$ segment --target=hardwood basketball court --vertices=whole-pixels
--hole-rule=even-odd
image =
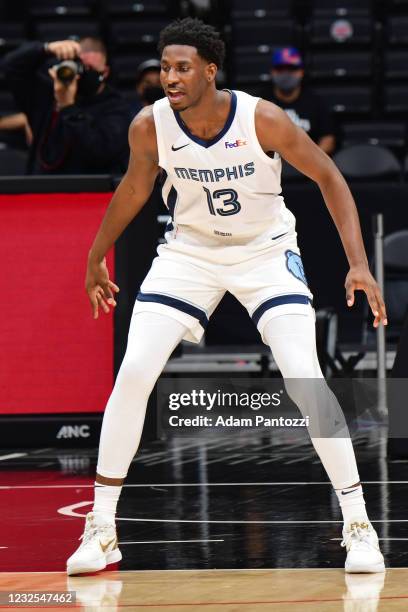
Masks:
[[[36,449],[0,454],[0,502],[2,521],[0,548],[0,590],[71,590],[77,592],[76,608],[88,611],[131,609],[224,612],[254,612],[258,610],[377,612],[408,609],[408,520],[404,501],[408,496],[405,461],[386,460],[384,441],[379,428],[357,437],[354,441],[370,517],[378,533],[388,569],[385,575],[344,575],[345,550],[340,547],[342,521],[336,498],[308,439],[280,438],[250,434],[193,440],[187,438],[146,444],[139,452],[132,465],[118,509],[118,531],[123,560],[100,574],[66,578],[64,561],[76,547],[83,528],[83,517],[91,509],[96,450]]]

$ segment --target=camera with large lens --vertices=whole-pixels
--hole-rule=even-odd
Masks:
[[[67,85],[73,81],[77,75],[81,75],[84,70],[84,65],[80,59],[76,59],[74,60],[65,60],[61,62],[55,66],[56,75],[58,80]]]

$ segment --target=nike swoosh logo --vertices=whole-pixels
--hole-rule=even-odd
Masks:
[[[108,547],[112,544],[116,542],[116,537],[114,538],[106,544],[104,546],[101,542],[100,544],[102,551],[105,553]]]
[[[350,491],[344,492],[345,491],[340,492],[343,494],[341,495],[346,495],[353,492],[357,490],[357,489],[357,488]]]
[[[190,143],[188,143],[179,147],[174,147],[174,146],[173,144],[171,148],[173,151],[177,151],[187,146],[189,146]]]

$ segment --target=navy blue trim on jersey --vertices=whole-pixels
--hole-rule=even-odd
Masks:
[[[265,312],[271,308],[282,305],[287,304],[311,304],[311,300],[308,296],[301,294],[290,294],[286,295],[278,296],[268,299],[255,309],[254,313],[252,315],[252,319],[256,325],[257,325],[261,317]]]
[[[209,321],[205,312],[200,308],[182,300],[168,295],[156,293],[145,293],[139,292],[136,299],[137,301],[148,302],[153,302],[169,306],[188,314],[197,319],[203,328],[205,329]]]
[[[174,211],[177,200],[177,195],[178,197],[177,191],[173,185],[172,185],[169,191],[167,198],[167,206],[169,210],[171,216],[174,222]]]
[[[159,184],[162,189],[168,177],[168,175],[165,169],[164,168],[160,168],[161,171],[159,175]]]
[[[222,130],[213,138],[209,140],[205,140],[198,137],[192,134],[181,118],[179,112],[174,110],[173,111],[177,122],[182,131],[192,140],[205,148],[207,148],[215,144],[227,133],[230,128],[235,116],[237,104],[237,97],[234,91],[231,91],[231,101],[230,110],[225,124]]]

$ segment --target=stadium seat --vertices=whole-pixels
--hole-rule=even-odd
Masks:
[[[41,22],[36,23],[36,36],[39,40],[46,41],[61,40],[69,38],[80,38],[86,36],[98,36],[100,32],[99,22],[91,21],[70,21],[61,20],[63,21]]]
[[[384,256],[385,278],[385,299],[387,306],[387,314],[389,318],[391,327],[387,331],[387,336],[389,340],[392,333],[395,340],[399,339],[400,333],[407,313],[408,305],[408,230],[405,229],[391,234],[384,238]]]
[[[386,113],[408,113],[408,85],[402,84],[400,85],[396,84],[391,85],[386,85],[384,88],[384,109]]]
[[[233,58],[233,62],[235,75],[234,82],[239,85],[246,84],[257,84],[268,81],[270,80],[271,58],[271,53],[264,54],[260,53],[256,54],[240,53],[238,51]]]
[[[406,125],[404,122],[388,121],[366,121],[364,122],[356,122],[344,123],[341,128],[342,136],[342,143],[345,148],[357,144],[365,144],[378,145],[395,149],[404,149],[406,146]]]
[[[25,27],[24,27],[23,23],[15,23],[2,21],[0,24],[0,50],[7,50],[16,47],[22,43],[26,37]]]
[[[349,47],[357,45],[370,45],[373,38],[373,23],[371,17],[360,17],[348,16],[344,18],[336,17],[330,18],[318,18],[312,19],[307,29],[309,33],[309,43],[313,46],[327,46],[340,45],[345,47]]]
[[[272,0],[255,0],[250,5],[247,0],[231,0],[230,3],[231,17],[233,20],[238,19],[248,19],[259,18],[261,19],[270,17],[279,18],[290,18],[292,13],[292,2],[289,0]]]
[[[123,17],[128,16],[130,17],[136,14],[142,16],[150,16],[152,17],[157,16],[164,17],[169,11],[169,2],[165,0],[147,0],[144,2],[134,2],[127,0],[107,0],[105,3],[105,9],[108,14],[111,15]]]
[[[22,175],[26,174],[28,156],[27,152],[15,149],[4,148],[0,148],[0,176],[7,176]]]
[[[323,86],[315,87],[316,93],[323,98],[326,103],[332,110],[335,113],[361,114],[362,113],[366,114],[371,112],[372,102],[372,92],[370,86],[333,86]]]
[[[32,0],[28,3],[29,13],[31,16],[36,18],[69,17],[89,17],[91,14],[91,2],[88,0],[70,0],[65,2],[56,0]]]
[[[117,46],[126,46],[141,47],[146,46],[154,48],[158,41],[160,31],[167,25],[167,22],[158,21],[132,20],[127,21],[121,21],[113,22],[110,27],[110,42]]]
[[[370,52],[354,52],[350,51],[348,52],[324,52],[314,53],[309,60],[307,73],[313,79],[338,79],[361,78],[369,78],[372,73],[372,56]]]
[[[404,15],[400,15],[396,16],[393,16],[388,19],[386,26],[386,40],[388,44],[393,45],[408,45],[408,16]]]
[[[384,75],[385,79],[408,79],[408,50],[387,50],[384,55]]]
[[[347,179],[358,180],[394,180],[401,177],[401,166],[394,154],[389,150],[383,147],[365,144],[362,144],[342,149],[334,155],[333,159],[336,164],[342,173]]]
[[[293,22],[289,20],[284,20],[280,21],[274,20],[246,20],[244,21],[237,21],[232,24],[232,37],[234,45],[241,50],[255,51],[258,49],[263,48],[269,52],[273,47],[293,44],[297,44],[296,28]]]
[[[343,17],[347,15],[351,16],[366,15],[370,15],[372,6],[371,0],[314,0],[313,5],[313,13],[315,17],[320,16],[335,15],[339,17]]]
[[[384,265],[395,270],[404,270],[408,273],[408,230],[405,229],[386,236],[384,240]]]
[[[387,309],[387,314],[389,323],[386,329],[387,342],[396,343],[398,342],[407,313],[408,307],[408,230],[404,229],[385,236],[383,244],[384,268],[384,297]],[[372,315],[367,303],[365,306],[365,317],[366,323],[363,333],[363,343],[367,345],[375,344],[376,340],[376,331],[372,327]],[[372,262],[371,267],[374,267]]]

